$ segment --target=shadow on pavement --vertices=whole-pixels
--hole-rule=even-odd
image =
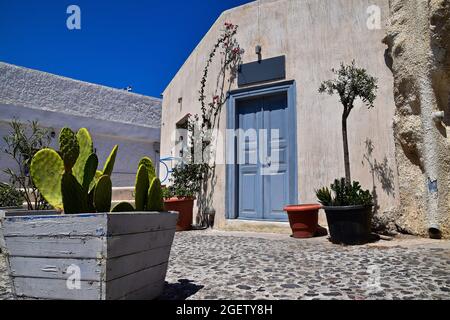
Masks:
[[[160,296],[159,300],[185,300],[189,297],[195,294],[205,286],[193,284],[193,280],[183,279],[179,279],[177,283],[170,283],[166,282],[163,294]]]

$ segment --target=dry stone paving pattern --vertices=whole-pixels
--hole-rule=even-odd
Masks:
[[[208,231],[177,232],[173,245],[165,290],[161,299],[336,299],[450,299],[450,241],[435,241],[423,239],[381,241],[367,246],[346,247],[333,245],[325,237],[305,240],[292,239],[285,235]],[[6,272],[4,256],[0,254],[0,299],[11,299],[10,286]]]
[[[350,300],[377,299],[450,299],[450,241],[433,241],[425,239],[382,241],[367,246],[345,247],[331,244],[326,237],[304,240],[292,239],[284,235],[272,235],[195,231],[176,234],[168,272],[166,288],[162,299],[342,299]]]

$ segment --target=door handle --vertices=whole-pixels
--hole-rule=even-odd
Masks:
[[[271,161],[270,157],[268,157],[266,158],[264,163],[262,163],[262,167],[265,168],[267,168],[271,166]]]

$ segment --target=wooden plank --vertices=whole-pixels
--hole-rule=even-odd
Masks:
[[[169,230],[151,232],[134,234],[116,236],[107,238],[107,255],[108,259],[122,256],[158,248],[171,246],[175,233],[175,229]]]
[[[110,281],[114,279],[128,275],[144,269],[164,263],[168,262],[171,246],[164,247],[150,250],[130,255],[122,256],[118,258],[108,259],[106,263],[106,281]]]
[[[101,298],[101,286],[99,282],[89,281],[80,281],[81,289],[68,289],[66,280],[56,279],[34,278],[17,277],[13,279],[17,297],[25,297],[43,299],[66,300],[97,300]]]
[[[35,257],[66,258],[88,258],[95,259],[106,255],[106,237],[78,237],[80,238],[68,237],[8,237],[5,238],[7,250],[10,256]]]
[[[108,215],[108,236],[112,236],[146,232],[163,230],[174,229],[178,218],[178,213],[170,212],[133,212],[131,213],[113,213]]]
[[[164,283],[168,265],[168,262],[160,265],[156,266],[131,274],[127,276],[110,281],[106,282],[106,300],[116,300],[126,296],[131,293],[144,288],[152,284]]]
[[[119,300],[151,300],[155,299],[161,295],[163,293],[165,282],[163,281],[158,280],[158,281],[149,285],[145,287],[132,292],[118,299]]]
[[[5,217],[3,222],[4,228],[4,236],[7,237],[17,236],[30,237],[38,236],[42,237],[49,236],[104,236],[106,233],[106,214],[83,214],[79,215],[38,216],[10,217]]]
[[[177,213],[126,213],[124,214],[94,214],[76,215],[5,217],[2,225],[16,293],[20,296],[43,299],[106,299],[156,297],[162,289],[167,269],[169,255],[175,232]],[[81,289],[70,290],[67,286],[68,268],[73,265],[80,267]]]
[[[66,280],[74,273],[68,268],[75,266],[79,268],[80,272],[80,280],[101,281],[105,266],[105,261],[94,259],[81,259],[51,258],[12,257],[9,258],[11,272],[12,276],[17,277],[47,278],[50,279],[61,279]]]
[[[4,213],[6,217],[19,217],[40,216],[57,216],[61,215],[61,213],[55,210],[50,210],[34,211],[36,210],[31,211],[27,209],[16,209],[14,210],[5,210]]]
[[[6,251],[6,245],[3,234],[2,228],[0,226],[0,253]]]
[[[4,214],[1,210],[0,213],[0,252],[2,252],[6,249],[6,245],[3,232],[3,224]]]

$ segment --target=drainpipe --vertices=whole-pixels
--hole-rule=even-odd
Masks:
[[[425,175],[426,190],[425,200],[426,198],[426,210],[428,226],[428,233],[431,238],[441,238],[441,215],[446,213],[439,212],[446,209],[439,207],[439,188],[446,188],[446,182],[443,176],[438,173],[442,172],[440,167],[439,156],[439,141],[441,137],[439,132],[437,126],[445,115],[436,108],[437,104],[435,94],[433,88],[431,71],[432,61],[428,61],[423,66],[423,71],[418,75],[419,85],[419,92],[421,104],[421,118],[423,134],[423,167]],[[422,21],[428,21],[428,14],[429,10],[427,1],[416,1],[417,6],[416,11]]]
[[[440,185],[439,174],[438,144],[439,134],[436,125],[436,119],[438,115],[434,107],[435,97],[430,78],[425,75],[419,79],[420,83],[420,93],[422,105],[421,110],[421,117],[423,129],[423,165],[425,173],[426,193],[425,197],[426,201],[426,209],[428,224],[428,231],[431,238],[439,238],[441,233],[439,214],[439,189]]]

